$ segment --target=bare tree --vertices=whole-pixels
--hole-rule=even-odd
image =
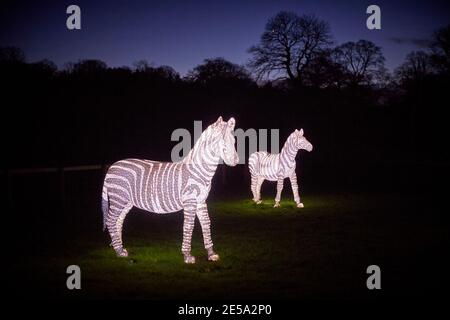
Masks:
[[[43,59],[43,60],[33,63],[29,64],[30,69],[37,73],[41,74],[43,77],[44,75],[48,77],[52,76],[56,73],[58,69],[55,63],[54,62],[47,59]]]
[[[253,56],[250,61],[249,65],[256,75],[258,79],[278,77],[278,79],[283,78],[287,78],[291,80],[301,82],[304,70],[315,56],[316,57],[322,50],[332,43],[331,38],[329,24],[318,19],[314,16],[304,15],[300,16],[291,12],[282,11],[270,19],[265,26],[265,30],[261,37],[259,44],[249,48],[248,51]]]
[[[170,66],[164,65],[162,65],[154,69],[155,74],[160,78],[165,79],[171,81],[176,81],[180,80],[180,76],[178,72],[176,72],[176,70]]]
[[[346,74],[344,69],[341,64],[337,63],[333,58],[333,49],[323,50],[323,51],[311,60],[311,61],[308,65],[304,70],[303,80],[304,84],[314,87],[319,88],[329,88],[333,87],[338,88],[342,86],[345,82]]]
[[[154,63],[149,63],[147,60],[143,59],[141,60],[139,60],[133,63],[134,68],[136,72],[147,72],[153,68],[154,68]]]
[[[213,59],[205,59],[203,64],[197,66],[187,74],[187,79],[198,83],[206,83],[235,81],[239,81],[251,83],[252,79],[246,69],[242,66],[233,63],[228,61],[223,58],[215,58]]]
[[[160,80],[174,82],[180,80],[180,75],[171,67],[166,65],[162,65],[157,68],[154,63],[150,63],[145,60],[140,60],[133,63],[134,68],[134,73],[142,80],[146,79],[152,81],[162,81]]]
[[[416,51],[408,54],[406,58],[404,63],[395,70],[395,76],[399,82],[411,81],[420,80],[433,72],[432,62],[430,56],[426,52],[422,51]]]
[[[104,72],[108,68],[106,63],[100,60],[94,59],[84,59],[86,60],[81,60],[71,66],[73,67],[72,72],[83,75],[93,75],[98,74]]]
[[[450,72],[450,25],[442,28],[434,32],[430,50],[431,49],[432,53],[431,57],[434,64],[437,69],[444,72]]]
[[[385,59],[383,55],[380,47],[376,46],[373,42],[366,40],[360,40],[356,42],[347,42],[337,47],[334,52],[336,61],[344,67],[348,75],[351,84],[357,85],[360,84],[368,84],[373,82],[383,76],[386,71],[384,64]]]

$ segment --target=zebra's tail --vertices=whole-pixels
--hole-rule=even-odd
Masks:
[[[106,184],[106,180],[103,185],[102,194],[102,203],[103,221],[103,231],[107,230],[106,229],[106,223],[107,217],[109,213],[109,202],[107,189]]]

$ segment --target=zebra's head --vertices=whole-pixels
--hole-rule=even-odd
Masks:
[[[294,133],[295,137],[295,144],[298,150],[299,149],[303,149],[308,151],[308,152],[312,151],[313,147],[311,143],[304,137],[304,134],[303,129],[298,130],[296,129]]]
[[[213,125],[215,131],[218,137],[217,152],[221,158],[227,165],[231,166],[235,166],[239,162],[239,158],[237,152],[235,148],[235,138],[233,133],[235,126],[235,119],[232,117],[226,122],[222,120],[222,117],[219,117],[217,121]]]

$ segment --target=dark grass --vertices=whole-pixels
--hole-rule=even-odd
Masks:
[[[196,222],[193,243],[193,253],[198,261],[193,265],[184,265],[180,251],[182,232],[182,217],[180,213],[158,215],[132,209],[125,222],[123,240],[130,254],[128,258],[117,258],[110,246],[108,235],[100,230],[100,213],[92,220],[84,218],[82,208],[69,218],[61,230],[32,236],[29,243],[16,250],[22,250],[12,262],[14,282],[15,295],[28,297],[63,298],[234,299],[339,298],[372,298],[430,294],[442,288],[435,266],[445,267],[440,259],[448,244],[447,228],[442,216],[422,213],[411,197],[387,195],[304,195],[305,209],[297,209],[293,201],[283,199],[281,208],[272,208],[273,200],[266,200],[259,207],[247,199],[211,200],[209,205],[215,249],[222,259],[218,262],[208,262],[203,246],[200,225]],[[72,264],[80,265],[82,272],[82,291],[70,291],[65,288],[66,267]],[[382,272],[382,290],[377,293],[366,289],[366,267],[372,264],[380,265]]]

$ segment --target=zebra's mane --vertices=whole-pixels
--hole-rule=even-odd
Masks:
[[[296,136],[296,132],[295,131],[291,133],[288,137],[282,149],[288,148],[288,147],[292,145],[293,141],[295,141]]]
[[[204,130],[192,149],[188,154],[181,162],[188,163],[194,163],[213,162],[219,157],[216,152],[215,147],[221,136],[221,129],[227,123],[222,121],[222,123],[215,123],[210,125]]]

